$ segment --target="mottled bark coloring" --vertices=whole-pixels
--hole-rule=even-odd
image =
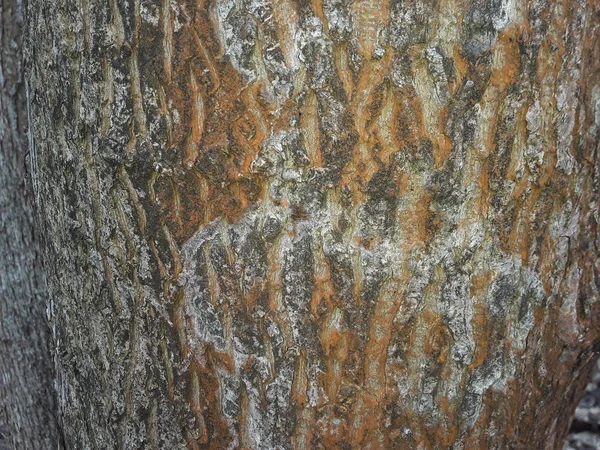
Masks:
[[[600,341],[599,260],[600,6],[598,0],[260,0],[30,0],[27,12],[27,73],[35,192],[42,218],[62,428],[67,449],[559,449]]]

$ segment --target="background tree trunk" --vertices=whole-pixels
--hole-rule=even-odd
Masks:
[[[25,83],[23,77],[22,52],[23,13],[21,1],[16,0],[2,0],[0,4],[0,449],[58,449],[57,408],[50,348],[50,335],[46,314],[47,299],[39,243],[35,236],[32,192],[25,170],[27,117]]]
[[[68,449],[178,448],[207,449],[559,448],[599,343],[598,141],[600,113],[598,1],[488,0],[467,1],[215,0],[31,0],[28,13],[28,70],[36,197],[42,214],[56,356],[61,424]]]

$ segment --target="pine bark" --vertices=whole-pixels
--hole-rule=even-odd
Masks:
[[[597,1],[323,0],[30,0],[27,22],[32,150],[36,199],[42,215],[61,422],[67,448],[88,449],[353,449],[560,449],[579,393],[598,353],[600,338],[598,198],[600,163],[599,5]]]

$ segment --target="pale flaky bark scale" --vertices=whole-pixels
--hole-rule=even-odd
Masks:
[[[598,350],[598,201],[600,106],[598,1],[242,0],[30,0],[28,47],[32,150],[36,163],[36,194],[43,213],[57,363],[61,423],[68,448],[310,449],[560,448],[580,388]]]

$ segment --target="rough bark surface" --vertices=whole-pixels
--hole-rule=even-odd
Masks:
[[[323,0],[32,0],[29,12],[30,101],[37,201],[43,211],[62,424],[68,448],[310,449],[450,448],[455,449],[559,449],[600,342],[598,195],[600,162],[599,6],[597,1]]]
[[[26,181],[27,174],[25,170],[27,113],[22,61],[22,44],[23,18],[22,3],[17,0],[1,0],[0,5],[0,448],[49,450],[59,448],[56,395],[52,385],[53,373],[50,355],[50,335],[46,314],[47,298],[41,264],[41,251],[35,234],[32,193],[30,185]]]

